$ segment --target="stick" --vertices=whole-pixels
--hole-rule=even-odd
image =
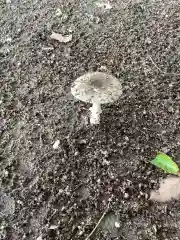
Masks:
[[[94,228],[91,232],[86,238],[85,240],[87,240],[91,237],[98,227],[105,216],[109,208],[110,202],[109,202],[107,206],[107,208],[104,212],[103,214]]]
[[[180,76],[180,74],[175,73],[171,73],[165,72],[157,66],[157,65],[151,57],[151,56],[148,55],[148,57],[156,68],[162,73],[166,75],[169,75]]]

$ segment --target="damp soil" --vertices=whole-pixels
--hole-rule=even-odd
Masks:
[[[77,240],[86,239],[104,213],[103,219],[90,239],[163,240],[177,240],[180,235],[180,204],[178,200],[160,204],[148,200],[150,191],[157,188],[160,180],[165,174],[151,166],[149,162],[159,150],[173,153],[180,164],[179,146],[180,140],[180,34],[180,2],[164,0],[101,1],[97,0],[44,0],[40,1],[32,0],[0,0],[0,151],[0,240]],[[104,105],[100,125],[92,127],[89,123],[89,104],[77,101],[71,96],[70,87],[76,78],[87,72],[96,70],[109,72],[121,80],[123,87],[123,94],[114,105]],[[66,35],[72,35],[72,40],[66,43],[62,43],[50,38],[52,31]],[[59,149],[53,149],[53,145],[56,140],[60,140]]]

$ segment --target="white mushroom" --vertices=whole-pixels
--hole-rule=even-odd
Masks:
[[[92,107],[90,109],[91,113],[90,122],[92,124],[99,124],[100,122],[100,115],[102,111],[101,108],[101,104],[113,103],[115,101],[122,95],[122,86],[119,80],[115,77],[111,75],[105,73],[99,72],[90,72],[76,79],[73,86],[72,85],[71,92],[72,94],[75,98],[85,102],[92,103]]]

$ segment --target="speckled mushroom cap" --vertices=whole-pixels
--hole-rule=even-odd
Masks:
[[[99,72],[90,72],[76,79],[71,89],[71,92],[74,97],[82,101],[91,103],[97,100],[102,104],[111,103],[117,100],[122,94],[122,86],[119,80],[115,77],[111,75],[105,73]]]

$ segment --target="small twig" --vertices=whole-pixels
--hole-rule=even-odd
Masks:
[[[176,73],[171,73],[165,72],[157,66],[157,65],[151,57],[151,56],[148,55],[148,57],[155,67],[162,73],[166,75],[169,75],[180,76],[180,74]]]
[[[107,207],[107,208],[104,212],[103,214],[94,228],[91,232],[86,238],[85,240],[87,240],[91,237],[98,227],[103,219],[107,213],[107,212],[109,208],[110,202],[109,200]]]

